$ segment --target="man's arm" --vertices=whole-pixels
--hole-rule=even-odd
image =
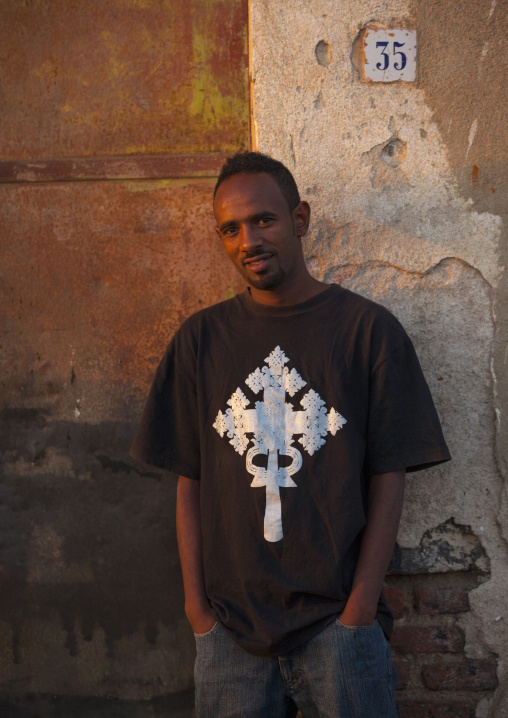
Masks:
[[[194,633],[204,633],[210,630],[216,622],[206,595],[204,578],[202,548],[202,537],[200,503],[200,482],[180,476],[177,489],[177,505],[176,516],[177,534],[185,597],[185,612]]]
[[[353,581],[352,591],[340,619],[343,624],[353,626],[371,625],[375,620],[378,601],[396,539],[403,504],[405,469],[376,475],[371,476],[368,503],[367,521],[362,540],[358,562]]]

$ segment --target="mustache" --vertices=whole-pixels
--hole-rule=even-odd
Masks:
[[[266,255],[273,255],[273,251],[268,251],[261,248],[251,252],[243,252],[243,257],[242,261],[244,262],[259,256]]]

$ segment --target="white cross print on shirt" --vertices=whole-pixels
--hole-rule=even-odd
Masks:
[[[256,401],[254,408],[246,409],[250,402],[239,387],[227,402],[229,406],[225,413],[219,410],[213,426],[222,438],[226,434],[235,450],[242,456],[247,448],[246,469],[253,477],[251,487],[266,487],[266,504],[264,522],[264,538],[272,543],[283,539],[280,493],[280,487],[297,487],[291,476],[302,467],[302,454],[293,444],[295,435],[300,435],[299,442],[311,456],[323,445],[329,432],[334,436],[347,421],[332,407],[327,415],[324,400],[311,388],[300,401],[303,410],[295,411],[291,403],[285,401],[287,392],[292,398],[306,383],[294,368],[290,372],[285,365],[289,360],[278,345],[265,360],[266,364],[249,375],[244,383],[257,395],[263,389],[263,401]],[[253,464],[253,458],[261,454],[267,456],[266,468]],[[279,466],[279,455],[290,457],[291,463],[287,466]]]

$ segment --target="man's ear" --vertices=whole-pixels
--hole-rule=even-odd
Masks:
[[[293,219],[298,237],[302,237],[307,234],[309,227],[311,210],[309,204],[305,201],[301,201],[293,211]]]

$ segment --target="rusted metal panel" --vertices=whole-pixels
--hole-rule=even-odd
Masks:
[[[185,619],[174,526],[174,481],[130,462],[127,453],[153,373],[165,347],[182,321],[196,310],[231,296],[242,284],[213,231],[212,190],[223,156],[248,145],[248,109],[246,41],[247,0],[92,0],[82,3],[59,0],[5,0],[1,7],[0,56],[3,65],[0,80],[0,294],[3,321],[0,345],[0,463],[2,467],[0,518],[3,529],[0,550],[0,643],[4,650],[0,691],[103,697],[147,701],[154,696],[186,695],[192,683],[194,641]],[[97,698],[91,713],[99,715],[101,700]]]
[[[186,182],[182,180],[161,182],[76,183],[5,185],[0,188],[0,222],[5,240],[0,252],[1,296],[5,331],[1,374],[4,398],[10,406],[44,407],[61,418],[95,422],[125,414],[127,401],[136,415],[155,366],[171,336],[185,318],[198,309],[226,298],[241,287],[240,278],[227,258],[213,228],[215,223],[211,207],[213,180]]]
[[[17,0],[3,0],[1,9],[0,40],[2,63],[0,121],[0,159],[7,160],[120,156],[138,154],[228,153],[248,145],[247,21],[247,3],[243,0],[96,0],[84,3],[55,0],[48,2],[21,2]]]

